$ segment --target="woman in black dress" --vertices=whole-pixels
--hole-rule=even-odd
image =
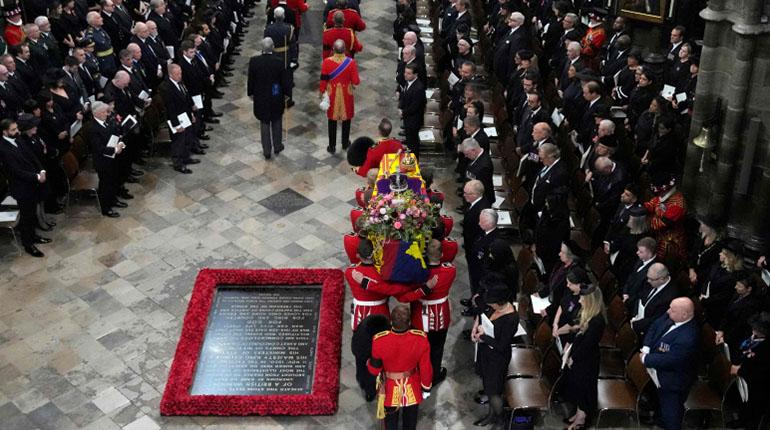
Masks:
[[[737,239],[729,239],[724,242],[723,248],[719,255],[719,264],[713,267],[709,276],[705,281],[700,292],[700,301],[703,307],[705,319],[711,327],[719,327],[726,310],[735,290],[735,285],[741,271],[743,270],[743,243]]]
[[[569,402],[577,406],[576,413],[564,421],[569,424],[568,430],[583,429],[591,416],[597,408],[597,389],[600,361],[600,352],[599,343],[606,325],[605,309],[601,290],[593,285],[589,285],[585,282],[586,287],[582,289],[580,299],[581,309],[579,319],[579,330],[570,349],[564,353],[568,355],[564,372],[564,384],[563,394]]]
[[[471,336],[472,340],[477,343],[477,368],[482,377],[483,389],[489,400],[489,414],[473,423],[478,426],[485,426],[491,424],[503,428],[503,395],[506,374],[511,357],[511,345],[519,324],[519,317],[514,306],[509,300],[509,290],[507,286],[501,283],[486,286],[485,301],[491,309],[487,316],[494,326],[493,334],[485,331],[480,321],[484,316],[477,318]]]
[[[748,390],[748,400],[742,404],[740,411],[741,426],[753,430],[767,428],[770,418],[768,414],[767,401],[770,396],[770,343],[767,339],[770,334],[770,313],[764,312],[756,315],[750,322],[753,334],[740,345],[741,358],[740,364],[731,366],[731,374],[739,376],[745,380]]]
[[[689,278],[691,285],[695,287],[696,291],[700,291],[702,285],[710,275],[711,269],[719,264],[719,257],[722,247],[719,234],[719,227],[721,227],[721,223],[715,219],[707,216],[699,218],[699,240],[689,254]]]
[[[567,273],[566,286],[570,293],[565,293],[556,312],[554,319],[553,330],[553,337],[558,337],[563,347],[573,342],[576,334],[579,329],[580,295],[581,290],[584,286],[583,281],[588,279],[585,270],[580,267],[574,267]]]
[[[761,302],[755,293],[758,288],[757,281],[754,275],[750,273],[744,273],[737,281],[735,285],[735,294],[727,306],[724,315],[718,327],[716,327],[716,344],[719,345],[723,343],[727,345],[729,351],[730,359],[733,364],[739,364],[741,355],[740,348],[741,343],[751,335],[751,329],[749,321],[761,308]]]

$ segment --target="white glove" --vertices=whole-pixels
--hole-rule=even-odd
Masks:
[[[431,393],[428,391],[424,391],[423,390],[422,395],[423,400],[428,399],[430,397]]]

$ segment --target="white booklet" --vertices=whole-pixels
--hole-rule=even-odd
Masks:
[[[493,186],[493,187],[498,188],[503,186],[503,176],[500,174],[494,174],[492,178]]]
[[[508,226],[513,225],[512,222],[511,218],[510,211],[498,211],[498,226]]]
[[[196,96],[192,96],[192,99],[196,108],[199,109],[203,109],[203,106],[202,95],[194,95]]]
[[[683,92],[675,95],[675,100],[676,98],[677,103],[681,103],[687,100],[687,94],[684,92]]]
[[[171,58],[172,59],[175,57],[174,52],[175,54],[174,47],[172,46],[166,46],[167,51],[169,55]]]
[[[418,135],[419,135],[419,139],[424,142],[430,142],[434,140],[434,134],[432,130],[421,130]]]
[[[71,124],[69,132],[69,137],[73,137],[79,132],[82,127],[82,121],[80,120],[76,120]]]
[[[488,335],[490,337],[494,338],[494,326],[490,319],[484,314],[482,312],[481,317],[481,325],[484,331],[484,334]]]
[[[143,90],[138,94],[138,98],[142,100],[142,101],[146,101],[150,96],[150,94]]]
[[[661,96],[665,98],[669,98],[674,96],[676,90],[674,86],[668,85],[664,85],[664,86],[660,94]]]
[[[486,114],[483,116],[482,123],[485,126],[494,126],[494,117],[491,115]]]
[[[448,82],[450,87],[453,87],[460,79],[452,72],[450,72],[450,74],[448,77]]]
[[[497,131],[495,127],[485,127],[484,130],[485,134],[489,137],[496,137],[498,136]]]
[[[431,25],[431,21],[429,19],[419,18],[417,20],[416,18],[416,23],[420,26],[429,26]]]
[[[500,207],[504,202],[506,198],[505,196],[496,195],[495,198],[495,202],[492,204],[492,208],[495,209],[499,209]]]
[[[540,314],[540,312],[548,307],[551,303],[549,297],[542,298],[536,293],[530,296],[531,301],[532,305],[532,309],[533,313]]]
[[[435,91],[435,89],[431,88],[425,90],[426,98],[431,98]]]
[[[555,108],[552,113],[551,118],[554,125],[558,128],[564,120],[564,116],[559,110]]]
[[[186,128],[191,127],[192,123],[189,117],[186,112],[182,112],[184,113],[179,114],[177,118],[179,122],[182,127]]]
[[[114,135],[112,135],[109,140],[106,146],[108,148],[117,148],[117,146],[119,142],[119,137]],[[110,158],[115,158],[116,154],[114,151],[112,155],[104,155]]]

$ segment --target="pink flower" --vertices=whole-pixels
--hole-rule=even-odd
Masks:
[[[399,215],[399,217],[402,221],[403,220],[406,218],[406,214],[403,214],[403,213]]]
[[[397,221],[393,224],[394,228],[399,229],[403,226],[402,225],[400,221]]]
[[[384,214],[382,215],[386,214],[387,211],[386,208],[380,208],[379,210],[380,214]]]

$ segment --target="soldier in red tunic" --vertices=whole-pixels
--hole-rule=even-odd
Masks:
[[[351,29],[344,26],[344,14],[340,11],[336,11],[333,17],[334,26],[326,29],[323,33],[322,38],[323,51],[322,52],[323,58],[326,58],[332,54],[332,47],[334,42],[339,39],[345,43],[347,56],[354,57],[356,53],[362,51],[363,48],[356,36],[355,32]]]
[[[581,42],[581,54],[586,60],[589,66],[595,71],[599,71],[599,64],[601,48],[606,39],[606,33],[603,24],[602,18],[605,12],[595,9],[589,12],[589,27]]]
[[[410,320],[410,311],[406,306],[400,305],[395,307],[391,313],[392,329],[377,334],[373,340],[371,357],[368,363],[369,371],[380,379],[378,406],[378,418],[384,419],[384,429],[398,430],[399,412],[401,412],[404,430],[416,430],[419,403],[430,395],[433,375],[430,358],[430,347],[426,334],[419,330],[409,330]]]
[[[373,245],[368,239],[362,239],[359,243],[357,256],[361,262],[346,268],[345,277],[348,282],[353,298],[351,313],[351,323],[354,331],[360,321],[371,314],[380,314],[387,315],[389,311],[387,302],[389,297],[411,291],[415,286],[385,282],[375,268],[372,261]]]
[[[4,37],[6,42],[9,47],[18,45],[25,41],[26,36],[22,28],[23,22],[21,16],[21,8],[17,6],[12,9],[5,12],[6,22],[4,33]]]
[[[339,39],[333,43],[333,55],[323,60],[321,68],[321,77],[319,90],[322,97],[325,92],[329,98],[329,106],[327,110],[329,143],[326,151],[332,154],[336,152],[336,143],[337,121],[342,121],[342,147],[346,150],[350,143],[349,139],[351,120],[354,115],[354,99],[353,90],[360,82],[357,65],[353,59],[345,55],[345,43]]]
[[[666,264],[686,262],[687,252],[685,226],[686,204],[683,194],[677,190],[675,179],[672,175],[662,173],[654,175],[651,179],[651,189],[657,195],[643,205],[649,214],[649,224],[658,244],[657,253],[658,258],[662,259]]]
[[[403,151],[406,149],[400,140],[389,137],[392,131],[392,124],[387,118],[383,118],[378,126],[380,137],[377,143],[367,151],[366,159],[362,165],[357,169],[356,173],[360,176],[366,176],[370,169],[377,169],[384,155],[398,152],[399,150]]]
[[[428,246],[427,256],[430,273],[429,282],[425,285],[411,292],[395,297],[402,303],[410,302],[412,327],[426,332],[430,347],[431,363],[434,370],[433,385],[440,383],[446,377],[447,369],[441,366],[445,341],[451,320],[450,306],[448,298],[450,289],[456,276],[456,268],[450,263],[441,263],[442,251],[441,241],[432,240]]]
[[[328,14],[326,20],[326,27],[329,28],[334,25],[334,15],[338,12],[342,12],[344,16],[344,27],[349,28],[357,32],[363,31],[366,29],[366,25],[356,10],[347,7],[347,0],[336,0],[336,8],[331,10]]]

